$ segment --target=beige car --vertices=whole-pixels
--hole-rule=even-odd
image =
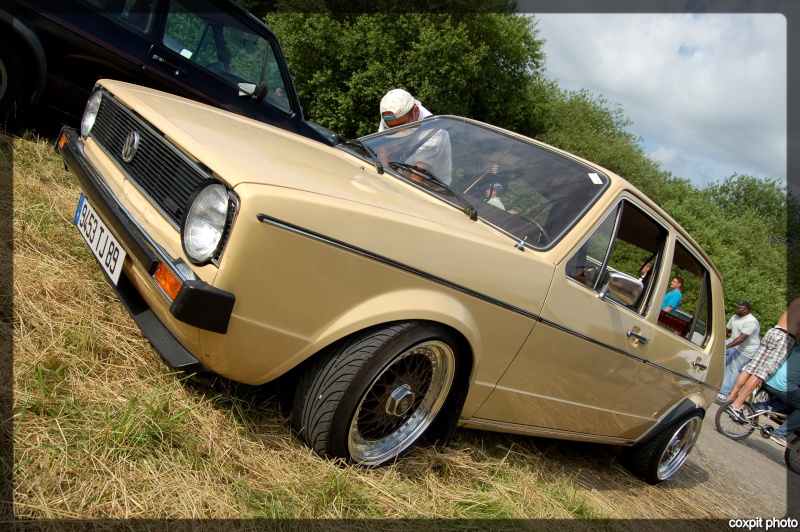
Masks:
[[[320,454],[370,466],[389,463],[418,442],[446,443],[456,426],[625,446],[630,469],[652,484],[672,477],[686,460],[722,379],[725,323],[720,273],[691,237],[645,195],[613,173],[542,143],[469,119],[443,115],[331,147],[250,119],[171,95],[124,83],[102,80],[89,101],[79,132],[64,128],[57,145],[83,189],[74,219],[103,271],[147,337],[171,366],[187,371],[211,371],[237,381],[258,385],[286,375],[296,380],[292,419],[300,438]],[[677,276],[683,281],[678,294],[669,293]]]

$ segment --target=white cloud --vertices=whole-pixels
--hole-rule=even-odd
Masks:
[[[786,180],[787,53],[787,20],[780,14],[542,14],[537,16],[542,37],[546,39],[546,76],[557,80],[562,88],[572,90],[583,88],[612,102],[619,102],[633,123],[629,130],[645,139],[646,152],[663,163],[663,168],[700,186],[723,178],[735,172]]]

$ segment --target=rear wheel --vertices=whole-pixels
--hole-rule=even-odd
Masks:
[[[651,484],[656,484],[672,477],[686,461],[699,435],[702,421],[702,413],[696,412],[674,423],[650,440],[644,443],[631,448],[628,454],[629,466],[633,472]]]
[[[790,446],[785,449],[784,457],[787,468],[796,474],[800,474],[800,436],[796,433],[794,441]]]
[[[455,404],[450,398],[462,395],[451,393],[459,368],[457,341],[449,331],[436,325],[411,322],[404,322],[364,333],[336,346],[316,359],[301,376],[296,389],[293,407],[293,424],[303,440],[319,455],[343,459],[367,466],[378,466],[392,461],[418,441],[440,417],[448,427],[437,427],[437,433],[451,434],[458,416],[449,415]]]
[[[743,423],[730,413],[729,408],[732,403],[730,400],[719,407],[715,417],[715,424],[719,432],[731,439],[736,440],[746,439],[755,430],[755,426],[750,423]],[[754,419],[755,411],[750,403],[744,403],[742,409],[742,414],[748,419]]]

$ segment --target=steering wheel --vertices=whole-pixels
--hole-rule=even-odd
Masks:
[[[538,244],[542,245],[549,242],[550,238],[548,234],[540,224],[528,215],[517,213],[516,218],[523,220],[532,226],[533,226],[533,230],[528,233],[524,238],[525,242]]]
[[[225,70],[225,65],[220,61],[213,61],[206,64],[201,64],[202,67],[212,71],[213,72],[220,74]]]

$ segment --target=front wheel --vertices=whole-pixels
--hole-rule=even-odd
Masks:
[[[755,425],[751,423],[744,423],[736,417],[728,410],[733,401],[728,401],[718,408],[715,418],[715,424],[719,432],[731,439],[736,440],[744,439],[751,435],[755,429]],[[746,419],[751,420],[755,418],[755,411],[750,403],[744,403],[742,407],[742,414]]]
[[[633,472],[650,484],[656,484],[672,477],[686,461],[699,435],[703,417],[699,411],[677,421],[648,441],[630,449],[628,454],[629,466]]]
[[[797,474],[800,474],[800,435],[795,433],[796,436],[793,443],[785,449],[784,457],[787,468],[791,471]]]
[[[447,399],[463,395],[451,393],[459,368],[456,338],[444,328],[431,324],[404,322],[364,333],[338,345],[316,359],[301,376],[296,389],[293,407],[293,423],[301,438],[320,455],[343,459],[367,466],[378,466],[392,461],[418,441],[437,419],[440,412],[448,425],[443,433],[451,434],[458,417],[442,411],[452,409],[453,402]]]

